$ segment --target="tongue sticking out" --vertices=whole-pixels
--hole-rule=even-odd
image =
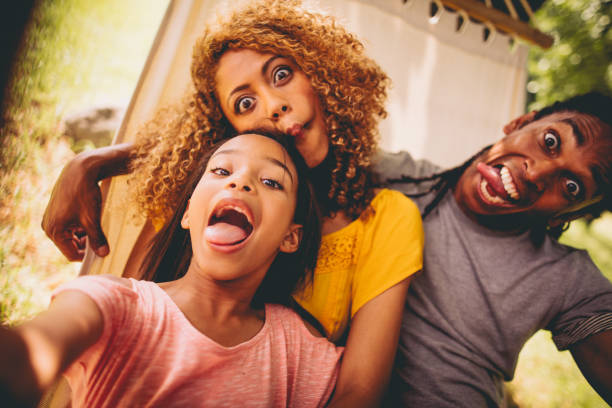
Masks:
[[[210,243],[218,245],[231,245],[236,244],[246,239],[250,234],[252,230],[252,226],[248,221],[245,215],[232,209],[222,210],[218,215],[213,215],[205,231],[205,237]]]
[[[484,179],[488,182],[487,189],[489,193],[493,196],[499,196],[505,199],[507,198],[507,194],[504,188],[502,180],[498,169],[481,162],[477,164],[477,169]]]
[[[243,240],[247,237],[247,232],[238,226],[222,222],[206,227],[206,237],[209,242],[219,245],[228,245],[236,243]]]

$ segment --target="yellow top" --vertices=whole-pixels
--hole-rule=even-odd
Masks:
[[[294,296],[297,302],[320,322],[326,331],[327,337],[332,341],[338,341],[347,329],[350,320],[363,305],[386,290],[422,269],[424,237],[421,217],[417,206],[409,199],[399,192],[384,189],[379,192],[371,202],[371,208],[375,211],[364,221],[361,217],[340,230],[323,236],[313,283],[302,292]]]

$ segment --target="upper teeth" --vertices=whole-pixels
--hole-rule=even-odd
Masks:
[[[214,216],[218,218],[219,218],[223,215],[225,211],[229,210],[233,210],[242,214],[246,217],[248,222],[252,224],[252,220],[250,218],[248,213],[247,213],[241,208],[237,206],[232,205],[228,205],[219,208],[216,210]]]
[[[518,200],[520,197],[518,193],[512,177],[507,167],[504,166],[500,171],[501,179],[505,190],[510,197],[515,200]]]

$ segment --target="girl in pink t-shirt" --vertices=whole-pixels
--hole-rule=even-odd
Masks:
[[[3,402],[35,404],[44,389],[64,372],[73,391],[73,406],[100,407],[142,406],[179,407],[207,406],[222,407],[323,407],[333,391],[342,350],[320,337],[291,310],[278,304],[288,302],[293,291],[314,269],[320,238],[320,222],[310,185],[304,177],[305,164],[299,155],[278,136],[250,133],[229,139],[211,151],[187,185],[182,205],[151,248],[148,261],[149,276],[159,276],[164,269],[176,271],[174,280],[160,284],[108,276],[91,276],[80,278],[58,289],[48,310],[18,328],[0,330],[0,346],[3,354],[0,369],[0,397]]]

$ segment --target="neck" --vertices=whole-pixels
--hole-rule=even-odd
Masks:
[[[186,274],[180,279],[160,285],[168,294],[177,305],[192,321],[204,319],[216,321],[220,323],[229,320],[253,316],[254,310],[251,303],[257,286],[243,280],[225,282],[212,279],[209,275],[205,274],[192,262]]]
[[[318,165],[310,169],[308,176],[312,182],[313,189],[314,189],[316,198],[321,208],[322,214],[325,216],[329,216],[340,209],[336,203],[328,197],[331,186],[331,175],[335,165],[334,159],[331,148],[328,153],[324,160]]]

